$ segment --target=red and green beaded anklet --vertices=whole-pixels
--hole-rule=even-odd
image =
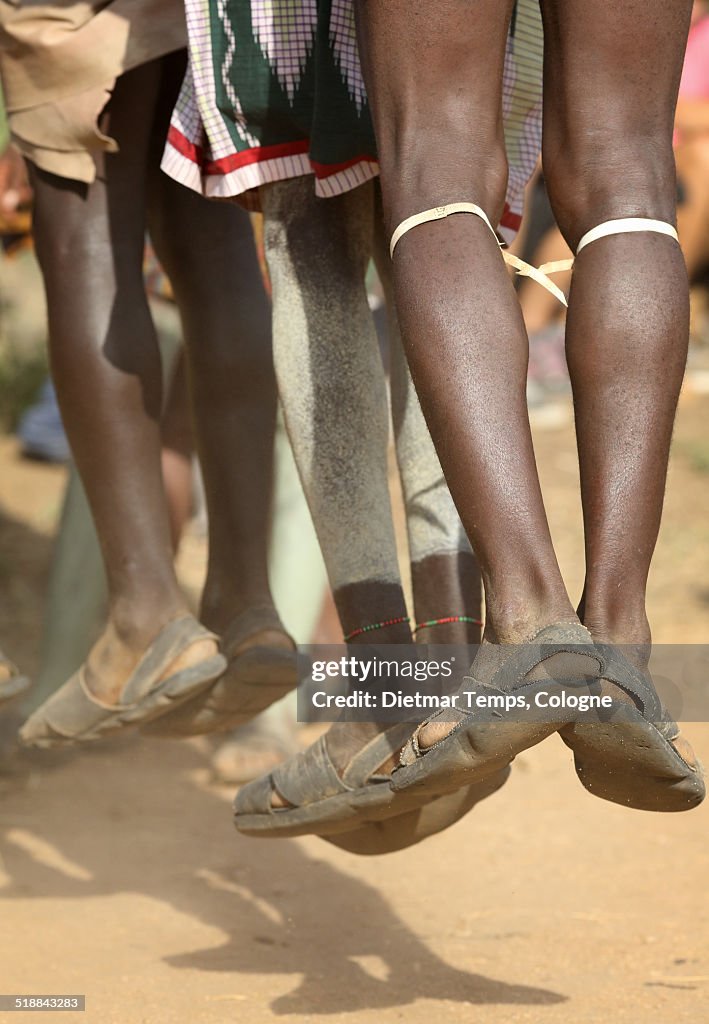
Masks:
[[[392,626],[410,622],[409,616],[403,616],[377,623],[370,624],[356,629],[344,636],[344,642],[347,643],[359,636],[377,630]]]
[[[467,616],[451,616],[429,620],[416,624],[413,630],[414,635],[423,629],[440,625],[458,623],[464,623],[473,624],[481,627],[485,624],[481,620]]]

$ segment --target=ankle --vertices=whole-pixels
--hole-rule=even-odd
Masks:
[[[507,603],[491,600],[487,601],[484,640],[494,643],[524,643],[545,627],[557,622],[574,622],[579,620],[566,594],[558,597],[545,599],[531,598],[523,602],[516,596]]]
[[[440,618],[430,617],[416,623],[413,632],[415,643],[437,645],[476,645],[480,643],[483,623],[480,610],[475,614],[446,615]]]
[[[649,661],[651,646],[651,632],[646,617],[643,622],[635,621],[609,621],[605,619],[591,617],[587,614],[583,620],[595,641],[620,647],[627,658],[635,664],[646,668]]]
[[[486,615],[485,620],[484,640],[495,643],[523,643],[543,628],[557,622],[576,622],[578,618],[569,598],[557,562],[549,559],[535,561],[533,557],[528,557],[493,574],[484,570],[483,575]]]
[[[645,608],[644,594],[635,600],[626,594],[620,601],[616,592],[611,600],[587,590],[579,607],[579,616],[596,641],[636,647],[651,647],[651,631]]]
[[[179,594],[161,595],[159,599],[151,601],[146,599],[146,595],[142,594],[139,599],[132,600],[123,597],[113,600],[109,612],[108,627],[125,647],[141,650],[154,639],[157,634],[167,623],[184,614],[189,614],[189,610],[183,596]]]

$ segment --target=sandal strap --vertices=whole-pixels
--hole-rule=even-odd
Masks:
[[[184,616],[168,623],[161,631],[143,656],[126,683],[115,709],[127,707],[138,703],[149,693],[170,663],[195,643],[206,640],[219,640],[216,636],[208,630],[192,616]]]
[[[600,678],[602,659],[597,652],[588,630],[578,622],[556,623],[542,629],[524,644],[507,645],[509,655],[487,682],[474,676],[475,662],[471,668],[471,674],[465,678],[459,692],[469,689],[473,686],[502,695],[518,690],[539,685],[539,680],[530,680],[525,684],[525,678],[529,672],[556,654],[565,653],[587,656],[594,664],[594,676]],[[435,712],[419,724],[402,750],[400,758],[400,766],[409,765],[424,756],[418,741],[421,730],[428,724],[445,716],[445,721],[454,723],[442,743],[467,721],[478,719],[484,714],[500,717],[500,711],[484,712],[456,708]],[[511,659],[514,659],[514,674],[510,679]],[[505,649],[497,647],[495,654]],[[488,653],[492,653],[493,644],[490,649]]]
[[[345,792],[357,790],[378,779],[377,771],[399,748],[410,734],[410,724],[400,723],[374,736],[352,756],[342,775],[338,773],[331,760],[324,735],[305,751],[279,765],[271,774],[270,783],[287,802],[298,808]],[[389,774],[380,776],[381,782],[388,781]],[[269,794],[267,806],[271,806]]]
[[[72,738],[90,732],[106,720],[107,715],[115,717],[139,706],[141,700],[154,686],[169,664],[194,642],[216,638],[191,616],[185,616],[167,624],[145,654],[125,685],[118,702],[114,705],[108,705],[97,699],[89,689],[85,679],[85,666],[81,666],[68,681],[45,702],[34,714],[40,716],[59,737]]]
[[[471,668],[470,681],[479,686],[495,690],[501,693],[508,693],[529,686],[538,686],[538,680],[525,680],[529,673],[554,656],[563,653],[585,656],[594,662],[594,675],[600,677],[601,659],[588,630],[578,622],[556,623],[543,628],[528,641],[518,645],[509,645],[515,649],[493,674],[489,681],[480,680],[474,673],[475,662]],[[514,675],[511,675],[512,661],[514,659]]]
[[[662,723],[663,730],[677,729],[676,724],[665,709],[652,683],[612,645],[598,644],[597,648],[602,656],[603,662],[601,673],[601,678],[615,684],[630,696],[639,707],[644,717],[659,727]]]
[[[344,784],[331,761],[323,735],[306,750],[282,763],[271,774],[272,785],[287,802],[295,807],[301,807],[344,792],[351,788]],[[270,794],[268,804],[270,807]]]
[[[343,784],[349,789],[361,788],[374,779],[378,778],[382,779],[389,778],[388,774],[381,774],[377,771],[387,761],[405,744],[411,733],[411,724],[403,722],[391,727],[373,737],[359,750],[353,756],[342,774]]]
[[[279,809],[272,806],[273,783],[272,774],[265,774],[250,782],[247,786],[240,788],[238,792],[239,806],[239,813],[252,814],[276,814]]]

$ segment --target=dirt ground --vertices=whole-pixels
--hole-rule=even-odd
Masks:
[[[209,783],[205,742],[176,743],[129,738],[83,753],[55,766],[37,765],[26,785],[0,794],[0,992],[87,995],[86,1020],[100,1024],[216,1024],[327,1020],[369,1024],[465,1020],[477,1024],[703,1023],[709,1019],[708,804],[688,814],[663,816],[625,810],[588,796],[575,778],[569,753],[555,737],[516,760],[509,784],[454,828],[410,851],[378,859],[358,859],[314,838],[276,842],[242,839],[231,827],[228,791]],[[657,641],[701,643],[709,641],[709,397],[688,387],[680,408],[663,532],[650,585],[650,613]],[[0,644],[30,672],[36,671],[45,584],[64,471],[18,460],[12,439],[0,440]],[[567,409],[538,417],[537,446],[552,526],[565,574],[575,596],[580,589],[582,560],[573,436]],[[705,761],[709,760],[709,725],[689,724],[685,729]],[[182,560],[193,574],[202,542],[191,537]]]

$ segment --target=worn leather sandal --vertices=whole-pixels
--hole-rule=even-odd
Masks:
[[[0,678],[0,707],[6,704],[24,694],[29,690],[31,684],[29,678],[21,675],[18,668],[0,650],[0,667],[5,669],[4,678]]]
[[[226,660],[220,653],[171,674],[166,674],[174,661],[197,642],[218,639],[191,616],[184,616],[169,623],[163,628],[141,659],[124,686],[118,704],[108,706],[95,697],[86,686],[84,665],[56,692],[34,711],[20,731],[20,739],[25,745],[45,748],[95,740],[128,727],[135,727],[167,713],[177,705],[190,699],[213,683],[226,669]]]
[[[595,796],[626,806],[643,810],[674,812],[691,809],[701,803],[705,795],[703,770],[687,741],[682,740],[682,752],[674,744],[680,736],[680,729],[664,708],[649,677],[631,664],[615,646],[597,644],[596,648],[602,659],[601,678],[616,685],[627,696],[626,700],[614,698],[612,708],[604,710],[602,722],[597,714],[589,713],[560,730],[561,739],[573,751],[577,775],[586,789]]]
[[[290,758],[271,772],[239,790],[234,804],[236,828],[244,834],[259,837],[288,837],[308,834],[329,835],[344,832],[368,822],[383,820],[415,809],[428,801],[428,797],[408,794],[395,795],[390,786],[391,775],[382,769],[410,735],[410,724],[400,723],[374,736],[352,757],[341,776],[332,763],[324,735],[304,751]],[[275,790],[290,806],[274,807],[271,800]]]
[[[542,629],[526,643],[504,645],[482,644],[461,689],[461,709],[437,712],[420,724],[402,751],[400,765],[392,775],[392,788],[399,792],[411,792],[439,795],[483,780],[510,764],[516,755],[554,733],[572,717],[566,709],[550,709],[543,714],[531,712],[529,708],[537,693],[575,684],[582,680],[597,679],[600,669],[600,659],[596,654],[590,633],[578,622],[552,624]],[[467,690],[504,701],[507,696],[525,704],[508,710],[491,707],[465,709],[463,696]],[[452,722],[452,729],[443,739],[423,749],[418,741],[422,729],[433,721]]]
[[[237,617],[221,639],[221,648],[227,660],[227,669],[213,686],[192,700],[146,727],[143,731],[153,736],[170,737],[183,737],[230,730],[249,721],[295,688],[299,682],[297,653],[294,641],[286,632],[273,606],[251,607]],[[244,648],[245,642],[255,635],[267,631],[279,632],[286,638],[288,646],[257,644]]]

